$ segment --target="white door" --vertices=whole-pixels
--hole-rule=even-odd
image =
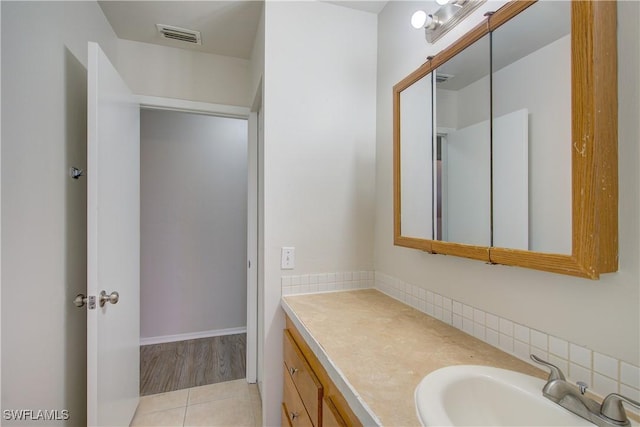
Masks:
[[[87,407],[88,425],[129,426],[139,399],[139,255],[140,248],[139,201],[140,194],[139,183],[139,106],[113,66],[97,44],[89,42],[88,69],[88,156],[87,166],[88,194],[88,273],[87,296],[97,296],[95,308],[91,309],[91,300],[87,310]],[[115,291],[120,294],[117,303],[107,302],[100,307],[100,293],[104,290],[108,295]]]

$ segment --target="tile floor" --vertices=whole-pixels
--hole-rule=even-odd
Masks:
[[[141,397],[136,413],[131,423],[131,427],[144,426],[194,426],[247,427],[260,427],[262,420],[261,402],[256,384],[248,384],[245,379],[236,380]]]

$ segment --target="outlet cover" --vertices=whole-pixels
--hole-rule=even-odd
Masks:
[[[281,254],[281,269],[285,270],[286,269],[295,269],[295,247],[282,247]]]

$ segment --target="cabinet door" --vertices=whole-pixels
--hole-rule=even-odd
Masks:
[[[331,400],[326,396],[323,400],[322,405],[323,427],[347,427],[346,423]]]

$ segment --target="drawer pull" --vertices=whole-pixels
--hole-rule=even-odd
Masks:
[[[297,372],[298,372],[298,369],[294,367],[290,367],[289,370],[289,371],[292,376]]]
[[[291,412],[290,415],[291,420],[293,421],[297,418],[299,417],[299,413],[293,412]]]

